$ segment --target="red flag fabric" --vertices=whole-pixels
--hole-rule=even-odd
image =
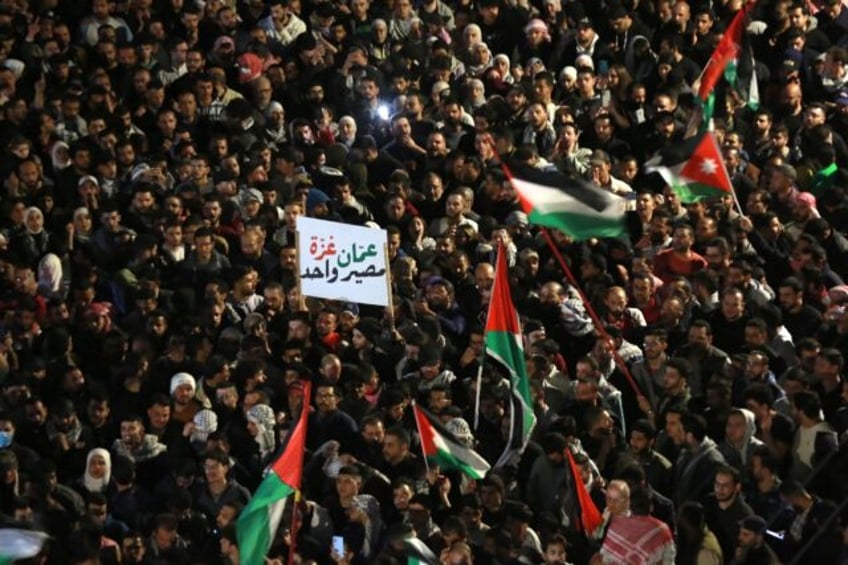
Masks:
[[[577,503],[577,511],[579,514],[576,521],[576,526],[578,530],[588,534],[598,529],[603,522],[603,517],[586,489],[580,474],[580,471],[570,449],[566,447],[565,451],[571,472]]]
[[[714,89],[729,62],[738,56],[742,42],[742,35],[745,30],[747,12],[754,2],[749,2],[736,14],[726,30],[701,75],[698,95],[702,101],[706,101],[709,95]]]

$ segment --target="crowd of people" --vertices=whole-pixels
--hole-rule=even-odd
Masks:
[[[848,562],[848,490],[846,484],[848,276],[848,5],[841,0],[762,0],[749,4],[738,75],[754,76],[757,90],[728,75],[717,84],[711,123],[736,194],[689,203],[643,165],[659,152],[679,145],[697,123],[699,77],[743,0],[83,0],[0,0],[0,460],[1,527],[28,528],[51,536],[33,563],[239,564],[238,518],[303,410],[309,410],[302,496],[290,500],[265,562],[293,562],[343,565],[403,563],[408,539],[417,536],[444,565],[597,563],[702,565]],[[393,300],[389,309],[300,295],[296,229],[300,216],[386,229]],[[625,237],[580,240],[530,224],[503,164],[557,172],[626,198]],[[525,448],[513,450],[510,379],[484,356],[484,331],[499,248],[506,256],[511,295],[519,314],[536,426]],[[423,460],[411,403],[427,408],[455,438],[494,467],[480,481]],[[584,527],[588,501],[575,495],[580,482],[602,515],[600,527]],[[304,406],[304,382],[311,382],[312,402]]]

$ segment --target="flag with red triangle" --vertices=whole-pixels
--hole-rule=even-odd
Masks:
[[[492,288],[484,338],[487,362],[497,365],[508,377],[511,383],[510,408],[510,437],[503,453],[495,464],[496,468],[511,464],[516,464],[527,445],[536,423],[526,367],[519,316],[511,298],[508,269],[505,249],[499,248],[496,263],[494,284]]]
[[[738,11],[724,33],[721,40],[708,61],[699,79],[698,97],[705,102],[724,73],[726,68],[730,62],[737,58],[742,48],[743,37],[747,20],[747,12],[755,2],[748,2],[742,9]]]
[[[277,458],[269,467],[265,476],[248,504],[243,510],[237,522],[236,529],[241,564],[262,564],[275,537],[280,524],[286,499],[297,492],[301,486],[309,412],[311,387],[309,381],[304,381],[304,392],[302,408],[300,416],[291,429]]]
[[[687,139],[682,143],[663,149],[645,164],[646,172],[658,172],[685,204],[707,198],[733,194],[733,187],[714,133],[705,132]]]

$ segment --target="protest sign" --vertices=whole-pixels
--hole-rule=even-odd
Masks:
[[[301,294],[306,296],[383,306],[390,305],[390,295],[386,244],[388,235],[385,230],[375,229],[304,217],[300,217],[297,224],[298,238],[298,265]]]

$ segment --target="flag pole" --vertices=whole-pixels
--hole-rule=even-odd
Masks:
[[[606,340],[613,340],[606,331],[602,322],[584,293],[553,240],[547,227],[540,227],[541,231],[547,243],[565,274],[568,281],[577,291],[586,308],[587,312],[590,316],[599,334]],[[640,396],[644,396],[617,350],[613,346],[612,354],[616,364],[635,393]]]
[[[416,428],[418,432],[419,438],[423,437],[421,432],[421,428],[418,414],[416,401],[413,399],[411,403],[413,408],[414,415],[414,419],[416,424]],[[424,448],[423,443],[421,443],[420,446],[422,450],[422,455],[424,460],[426,473],[429,475],[430,471],[430,467]]]
[[[480,415],[481,392],[483,365],[483,360],[481,356],[476,378],[476,391],[474,419],[474,430],[477,431],[479,427]],[[485,346],[484,348],[484,357],[485,355]]]
[[[613,341],[610,335],[606,332],[600,319],[589,301],[583,292],[573,274],[553,240],[547,228],[540,225],[541,231],[548,245],[564,272],[569,282],[577,291],[601,337],[608,341]],[[644,396],[625,363],[613,346],[612,354],[616,364],[637,396]],[[513,176],[498,152],[491,134],[487,134],[484,142],[490,144],[494,154],[508,180],[512,181]]]
[[[394,333],[395,327],[395,320],[394,307],[392,283],[392,278],[390,262],[388,252],[388,245],[386,241],[384,244],[384,256],[386,275],[386,280],[388,303],[390,318],[390,328]]]
[[[294,561],[294,556],[296,552],[296,537],[299,529],[298,508],[301,495],[301,489],[295,490],[292,513],[292,522],[290,530],[290,541],[287,561],[287,565],[293,565]]]
[[[301,274],[301,263],[299,242],[300,240],[299,232],[296,228],[295,233],[296,265],[297,272],[296,275],[296,280],[298,295],[298,301],[297,308],[301,311],[307,310],[306,309],[305,297],[303,296]]]

